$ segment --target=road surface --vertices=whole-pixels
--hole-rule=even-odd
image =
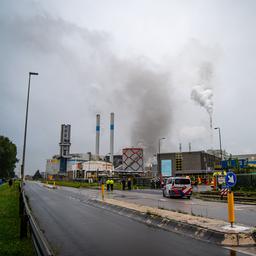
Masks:
[[[191,214],[228,221],[227,216],[227,203],[217,202],[213,202],[205,201],[198,199],[192,197],[190,200],[186,199],[172,198],[163,198],[161,190],[156,190],[145,189],[141,190],[123,191],[118,190],[106,194],[107,197],[119,200],[145,205],[153,207],[159,207],[170,210],[174,210]],[[256,226],[256,205],[235,204],[235,211],[236,223],[238,223],[250,226]],[[65,191],[69,191],[75,194],[79,199],[81,195],[82,196],[86,196],[97,197],[99,194],[97,190],[93,189],[79,189],[64,187],[59,188]]]
[[[170,255],[174,256],[189,255],[197,255],[217,256],[224,255],[241,256],[246,254],[238,252],[211,244],[192,239],[178,234],[165,231],[145,225],[123,216],[121,216],[110,211],[87,204],[87,199],[92,196],[89,190],[83,190],[82,193],[77,193],[78,190],[70,188],[52,190],[44,187],[38,183],[29,182],[25,186],[25,192],[29,199],[29,203],[36,218],[47,239],[50,243],[54,251],[59,255],[80,255],[87,256],[97,255],[112,256],[155,255]]]

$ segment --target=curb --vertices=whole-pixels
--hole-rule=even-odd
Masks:
[[[210,229],[201,225],[192,224],[164,217],[154,213],[154,208],[152,208],[152,212],[149,210],[145,212],[127,207],[116,205],[112,203],[107,202],[96,199],[89,199],[87,202],[95,206],[109,210],[123,216],[125,216],[150,226],[156,227],[170,232],[174,232],[183,235],[188,236],[192,238],[209,242],[220,245],[229,246],[252,246],[256,245],[256,233],[251,231],[249,232],[226,232]],[[151,207],[146,207],[149,209]]]
[[[218,202],[223,203],[227,203],[227,200],[225,199],[222,200],[218,199],[214,199],[205,197],[201,197],[196,195],[194,195],[194,198],[199,199],[205,201]],[[250,205],[256,205],[256,202],[249,202],[239,201],[235,201],[235,204],[239,204]]]
[[[47,188],[53,189],[57,189],[57,186],[56,185],[44,184],[43,186]]]

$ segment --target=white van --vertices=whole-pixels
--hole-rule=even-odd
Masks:
[[[192,189],[191,182],[190,178],[182,177],[171,177],[167,179],[166,183],[163,188],[163,197],[168,197],[166,196],[173,197],[187,197],[189,200],[192,194]]]

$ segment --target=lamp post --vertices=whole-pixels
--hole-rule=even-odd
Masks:
[[[159,155],[161,151],[160,149],[162,148],[160,148],[161,146],[161,140],[167,139],[165,138],[160,138],[159,141],[159,145],[158,143],[159,149]]]
[[[213,128],[216,130],[218,130],[219,134],[219,138],[220,150],[221,162],[222,160],[222,148],[221,139],[221,135],[220,128],[218,127]]]
[[[161,164],[160,154],[161,152],[161,140],[167,139],[163,137],[164,138],[160,138],[158,141],[158,145],[159,159],[158,169],[159,169],[158,171],[160,175],[160,179],[162,177],[161,174],[161,167],[160,169]]]
[[[88,166],[88,171],[91,176],[90,168],[91,156],[91,152],[87,152],[87,154],[89,155],[89,159],[88,163],[89,161]]]
[[[21,176],[22,182],[24,181],[24,177],[25,161],[26,145],[27,128],[28,114],[29,103],[30,89],[30,84],[31,76],[36,75],[38,75],[38,73],[33,72],[29,72],[29,80],[28,84],[27,101],[26,109],[25,124],[24,136],[23,151],[22,161],[21,170]]]
[[[105,156],[106,172],[107,172],[107,166],[108,162],[111,162],[111,153],[107,153]],[[107,158],[109,155],[109,161]]]

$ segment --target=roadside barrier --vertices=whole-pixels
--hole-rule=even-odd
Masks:
[[[20,234],[21,238],[26,237],[28,234],[28,229],[27,229],[29,226],[29,229],[33,244],[37,255],[40,256],[54,256],[54,254],[51,249],[47,241],[35,220],[28,205],[28,203],[23,189],[21,187],[20,189],[20,206],[21,226],[21,230]]]
[[[220,193],[222,197],[225,196],[227,196],[228,190],[228,188],[224,188],[223,190],[222,188]]]
[[[224,191],[219,192],[219,191],[209,191],[205,192],[200,192],[194,193],[194,197],[197,198],[208,201],[215,201],[224,202],[227,200],[227,196],[226,192]],[[256,205],[256,194],[234,192],[234,200],[236,203],[249,204]],[[225,193],[225,194],[222,195],[222,193]]]

